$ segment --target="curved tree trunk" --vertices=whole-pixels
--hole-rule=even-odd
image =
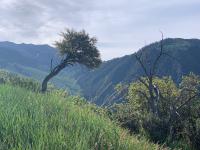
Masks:
[[[42,83],[42,85],[41,92],[44,93],[46,92],[48,83],[50,79],[51,79],[55,76],[63,69],[66,67],[67,63],[64,62],[60,64],[53,69],[51,71],[44,79]]]
[[[45,77],[42,83],[41,93],[42,91],[42,93],[46,92],[47,88],[47,85],[50,79],[54,77],[55,75],[51,72],[50,74]]]

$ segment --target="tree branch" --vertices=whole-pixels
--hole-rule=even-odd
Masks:
[[[135,56],[135,57],[137,61],[138,61],[142,68],[144,72],[147,77],[149,76],[148,72],[144,64],[141,59],[142,54],[138,57],[136,53]]]
[[[149,87],[147,83],[140,77],[138,79],[148,90]]]
[[[53,64],[53,57],[51,60],[50,72],[52,72]]]
[[[197,93],[191,97],[182,104],[181,103],[181,107],[180,105],[176,110],[176,111],[180,111],[184,106],[188,104],[198,96],[200,95],[200,93]]]
[[[163,54],[163,34],[161,31],[162,37],[161,42],[160,46],[161,46],[160,48],[160,52],[153,64],[153,65],[151,73],[152,76],[155,75],[156,69],[157,69],[157,65],[159,61]]]

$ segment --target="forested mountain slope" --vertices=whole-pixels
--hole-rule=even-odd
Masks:
[[[136,61],[134,54],[130,55],[108,61],[103,63],[100,68],[89,72],[79,78],[78,82],[83,92],[87,98],[93,100],[95,103],[100,104],[108,103],[113,100],[109,98],[114,91],[115,85],[121,82],[124,83],[128,83],[133,80],[137,79],[137,76],[144,75],[140,65]],[[200,74],[200,66],[199,68],[200,60],[200,40],[196,39],[167,39],[163,41],[164,45],[164,50],[170,57],[166,56],[162,58],[159,64],[158,69],[158,76],[172,76],[173,80],[174,80],[178,83],[183,75],[190,73],[188,72],[193,72],[196,74]],[[158,53],[160,49],[160,43],[156,42],[145,47],[141,49],[138,53],[142,52],[150,61],[153,60]]]
[[[100,105],[105,104],[115,101],[110,97],[114,91],[114,87],[119,83],[128,83],[134,80],[139,76],[144,74],[140,66],[137,62],[135,58],[134,54],[119,58],[113,59],[109,61],[105,61],[99,68],[90,71],[80,66],[69,67],[64,70],[54,81],[55,85],[62,87],[66,87],[75,93],[81,93],[89,100],[94,102]],[[50,62],[51,58],[54,58],[54,65],[57,61],[56,50],[48,45],[17,44],[9,42],[0,42],[0,67],[4,69],[41,80],[46,75],[49,70]],[[196,39],[165,39],[163,43],[164,43],[164,49],[171,57],[166,56],[162,58],[160,64],[158,68],[158,76],[171,76],[178,83],[183,75],[193,72],[196,74],[200,74],[200,40]],[[160,42],[156,42],[141,49],[138,53],[142,51],[150,61],[155,58],[156,55],[160,49]]]
[[[40,81],[47,75],[50,69],[51,59],[53,59],[53,63],[55,66],[58,62],[59,57],[55,48],[51,47],[47,45],[43,45],[23,44],[17,44],[10,42],[0,42],[0,69],[5,69],[15,73],[17,73],[25,76],[34,78]],[[70,71],[70,75],[64,71],[52,81],[54,84],[60,87],[66,88],[73,93],[80,93],[80,88],[72,76],[74,72]]]

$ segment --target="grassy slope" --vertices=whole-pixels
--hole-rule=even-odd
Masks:
[[[80,94],[81,92],[81,90],[79,86],[73,78],[71,78],[63,72],[60,73],[60,74],[51,80],[52,83],[58,87],[65,88],[72,94]],[[28,77],[26,76],[39,80],[37,81],[41,81],[45,78],[44,77],[49,73],[43,70],[40,70],[35,68],[23,66],[19,64],[18,64],[15,66],[9,65],[13,67],[7,68],[8,70],[12,70],[11,72],[22,75],[23,76]]]
[[[129,136],[126,131],[123,130],[106,118],[101,116],[99,116],[86,107],[82,108],[74,104],[69,98],[65,99],[55,94],[42,95],[40,94],[30,92],[23,89],[6,85],[0,85],[0,149],[38,149],[36,150],[45,149],[51,150],[58,149],[80,150],[99,149],[120,149],[124,150],[128,149],[133,150],[148,150],[159,149],[158,146],[150,143],[145,140],[138,140],[137,138]]]

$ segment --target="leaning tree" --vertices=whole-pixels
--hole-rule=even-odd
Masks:
[[[73,30],[67,29],[66,31],[61,33],[62,38],[60,41],[56,41],[55,45],[61,57],[59,64],[54,67],[52,65],[52,60],[51,63],[51,67],[50,72],[44,79],[42,83],[42,86],[41,91],[44,92],[47,90],[47,85],[50,79],[51,79],[55,76],[62,70],[66,67],[70,65],[80,64],[92,69],[97,67],[101,64],[101,60],[99,51],[96,46],[97,40],[95,37],[91,37],[83,30],[78,32]]]

